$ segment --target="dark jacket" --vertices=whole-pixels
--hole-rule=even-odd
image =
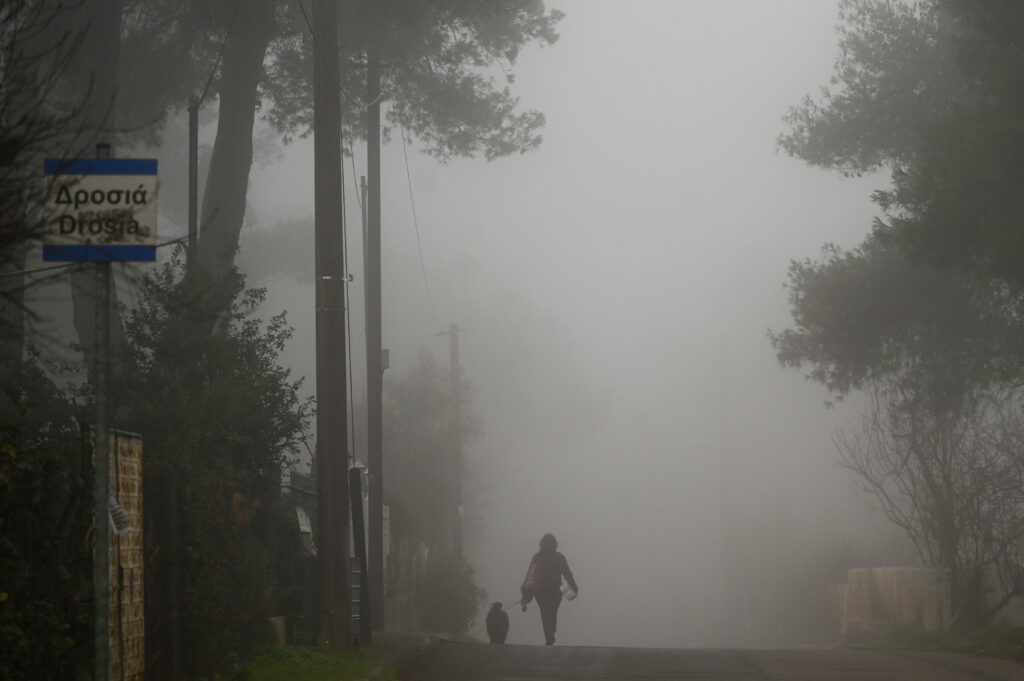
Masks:
[[[536,553],[532,560],[531,565],[536,564],[536,574],[533,595],[537,593],[557,593],[560,589],[563,576],[574,592],[579,590],[564,555],[556,550],[542,550]]]

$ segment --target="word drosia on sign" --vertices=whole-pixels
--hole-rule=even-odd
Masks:
[[[50,261],[152,261],[156,259],[156,225],[157,161],[153,159],[81,159],[75,160],[47,159],[44,164],[48,196],[45,215],[46,231],[42,259]]]

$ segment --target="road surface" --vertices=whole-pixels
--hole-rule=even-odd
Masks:
[[[656,649],[558,646],[495,645],[462,643],[445,643],[425,653],[408,671],[406,681],[843,681],[1024,681],[1024,664],[1002,660],[938,652],[909,652],[857,650],[788,650],[784,651]]]

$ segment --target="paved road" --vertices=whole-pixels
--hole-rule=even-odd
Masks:
[[[656,649],[558,646],[550,647],[517,645],[495,646],[483,644],[444,644],[428,653],[408,672],[409,681],[1024,681],[1024,664],[948,653],[913,653],[855,650],[804,650],[782,651]]]

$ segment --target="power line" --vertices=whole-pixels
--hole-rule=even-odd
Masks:
[[[354,158],[354,139],[351,147],[350,160],[352,171],[352,177],[356,200],[357,204],[362,212],[363,208],[360,192],[360,187],[357,181],[357,175]]]
[[[420,266],[427,298],[435,327],[438,325],[437,317],[429,285],[423,253],[411,179],[404,127],[400,124],[400,130],[402,141],[402,146],[411,208],[418,252]]]
[[[295,0],[300,8],[305,23],[307,27],[317,56],[330,68],[329,61],[324,58],[322,53],[309,17],[302,0]],[[338,87],[342,95],[346,100],[353,101],[353,98],[350,96],[342,85],[340,74],[329,70]]]
[[[59,264],[39,267],[1,273],[0,278],[3,278],[28,274],[33,274],[51,270],[68,268],[80,264],[77,262],[68,262]]]
[[[181,244],[188,241],[188,235],[160,243],[155,245],[155,248],[162,248],[171,245]]]
[[[57,264],[0,273],[0,279],[13,276],[31,274],[60,269],[65,269],[79,265],[84,261],[73,261]],[[184,241],[187,237],[180,238],[156,244],[154,248],[161,248],[169,245],[173,245]]]
[[[346,348],[348,367],[347,378],[349,397],[349,406],[348,411],[350,442],[351,446],[349,466],[354,466],[356,453],[355,434],[354,384],[351,319],[350,285],[352,280],[349,267],[349,250],[347,238],[347,226],[348,222],[346,213],[344,183],[344,162],[340,163],[341,180],[341,213],[343,270],[346,277],[344,292],[344,305],[345,329],[347,337]],[[341,127],[342,154],[344,150],[344,114],[340,113]],[[355,174],[355,169],[353,160],[353,174]]]
[[[355,412],[354,408],[355,376],[353,369],[352,351],[353,341],[351,318],[350,285],[351,277],[345,288],[345,310],[346,330],[348,337],[347,349],[348,353],[348,380],[351,424],[350,431],[353,462],[355,459],[356,448],[355,439]],[[357,173],[354,158],[354,150],[355,144],[354,133],[350,133],[351,140],[349,155],[356,200],[362,216],[363,204],[360,195],[360,190],[357,179]],[[344,255],[344,265],[346,274],[350,273],[348,256],[347,227],[343,233]],[[342,149],[344,153],[344,113],[342,113]],[[362,239],[365,264],[365,232],[362,232]],[[365,389],[362,394],[363,400],[367,400]],[[344,220],[344,226],[348,225],[347,214]],[[365,268],[363,275],[365,281]],[[344,188],[342,194],[344,198]]]

